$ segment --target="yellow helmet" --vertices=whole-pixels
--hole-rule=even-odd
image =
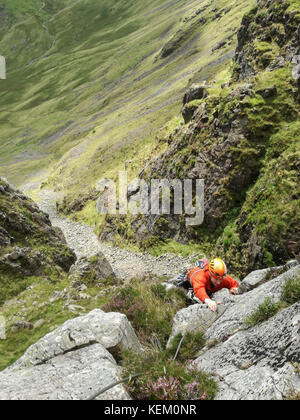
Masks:
[[[219,279],[226,276],[227,274],[227,269],[225,264],[223,260],[219,258],[216,258],[212,260],[209,265],[209,272],[213,278],[214,277],[215,279]]]

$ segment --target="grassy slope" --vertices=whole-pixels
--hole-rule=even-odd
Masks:
[[[18,186],[35,175],[46,172],[51,173],[50,184],[69,192],[91,186],[104,175],[113,177],[119,168],[124,168],[124,161],[133,158],[139,163],[141,159],[140,151],[147,145],[150,151],[156,130],[168,121],[172,115],[178,114],[183,93],[190,79],[204,79],[223,69],[235,47],[235,39],[224,48],[211,52],[212,48],[238,28],[242,15],[250,6],[248,2],[241,0],[237,3],[233,1],[217,0],[211,6],[209,1],[167,1],[158,0],[147,5],[140,1],[125,2],[120,0],[113,5],[108,1],[84,0],[59,2],[40,2],[18,3],[8,0],[7,5],[14,14],[11,18],[13,25],[8,31],[1,33],[0,50],[8,62],[8,79],[1,83],[0,105],[1,136],[0,175],[5,175]],[[176,35],[178,30],[184,31],[184,40],[173,54],[163,59],[157,58],[163,46]],[[208,5],[207,10],[185,23],[182,17],[191,17],[195,11]],[[201,17],[206,17],[207,24],[197,23]],[[223,17],[216,19],[215,6]]]
[[[292,78],[292,67],[288,59],[283,66],[271,71],[262,63],[266,53],[272,52],[272,60],[279,53],[283,54],[285,46],[280,49],[275,37],[268,42],[260,42],[260,36],[270,28],[261,24],[260,18],[266,14],[270,14],[270,10],[252,9],[252,26],[258,25],[249,44],[254,43],[256,51],[256,58],[252,57],[258,74],[251,79],[255,95],[246,98],[245,110],[241,114],[246,128],[247,143],[231,150],[239,154],[239,158],[234,163],[234,172],[240,176],[246,169],[253,168],[253,178],[243,192],[232,187],[227,188],[226,181],[222,184],[225,188],[221,191],[223,202],[229,201],[229,206],[219,221],[219,228],[206,238],[205,225],[200,227],[196,244],[190,244],[186,248],[187,252],[196,246],[212,256],[217,254],[224,257],[232,269],[238,274],[246,274],[252,270],[274,265],[280,265],[299,254],[299,179],[299,147],[300,143],[299,118],[299,92]],[[218,118],[225,123],[231,118],[238,103],[243,106],[242,100],[235,97],[235,93],[241,85],[245,85],[246,81],[235,82],[227,89],[219,89],[215,87],[209,90],[210,95],[206,102],[210,111],[210,120],[208,125],[213,122],[212,111],[218,110]],[[177,156],[171,155],[172,162],[178,162],[178,176],[186,175],[193,167],[191,151],[184,143],[184,136],[182,135],[182,144],[178,148]],[[155,253],[162,253],[174,248],[181,252],[181,248],[173,240],[164,244],[159,244],[153,249]],[[208,131],[203,130],[192,138],[193,146],[202,148],[203,141],[211,137]],[[276,96],[263,98],[259,92],[276,87]],[[209,141],[205,145],[205,153],[216,144]],[[288,11],[299,6],[290,0]],[[299,13],[291,23],[297,27],[299,20]],[[274,2],[273,7],[282,7],[281,2]],[[164,159],[164,167],[170,167]],[[284,15],[279,8],[279,17]],[[217,200],[219,191],[214,194]]]
[[[44,278],[32,278],[33,288],[25,290],[23,294],[14,299],[1,308],[1,313],[6,317],[8,335],[7,340],[0,341],[0,370],[15,361],[26,349],[31,344],[35,342],[55,327],[71,317],[78,316],[69,312],[64,299],[59,299],[53,302],[49,301],[55,291],[62,291],[66,288],[70,289],[70,280],[64,275],[58,279],[54,278],[50,281]],[[6,141],[14,139],[19,129],[19,146],[16,140],[16,153],[24,153],[24,145],[22,141],[26,142],[30,136],[26,131],[21,132],[25,125],[24,122],[28,120],[31,128],[31,122],[38,123],[38,115],[40,110],[41,116],[40,126],[44,128],[43,124],[47,119],[49,124],[53,124],[52,131],[49,127],[49,134],[53,133],[53,126],[58,133],[60,127],[64,127],[67,121],[71,120],[70,114],[62,109],[62,113],[64,112],[70,117],[66,120],[56,120],[58,114],[47,115],[51,102],[55,108],[60,99],[50,99],[43,105],[36,106],[36,109],[30,106],[30,93],[25,86],[22,95],[24,95],[24,102],[21,101],[21,108],[16,110],[16,122],[19,124],[15,124],[11,117],[13,106],[17,104],[17,89],[14,93],[15,97],[10,104],[11,108],[6,114],[2,111],[2,119],[1,128],[5,131],[1,131],[1,139],[4,146]],[[253,196],[261,193],[261,186],[268,186],[266,194],[274,192],[278,187],[278,179],[284,191],[286,191],[286,182],[289,182],[288,189],[294,188],[293,179],[286,176],[286,167],[290,161],[289,151],[294,154],[293,147],[296,145],[291,142],[290,151],[288,148],[284,155],[285,159],[282,160],[282,166],[277,173],[277,178],[273,176],[274,172],[273,167],[276,163],[273,155],[268,156],[269,162],[264,173],[257,184],[249,194],[245,204],[245,207],[250,217],[257,219],[257,215],[249,213],[249,209],[257,213],[261,212],[262,219],[269,211],[270,200],[269,196],[263,203],[263,208],[252,208]],[[273,144],[271,149],[273,152],[282,153],[285,148],[282,141],[283,137],[288,143],[291,138],[295,138],[299,133],[299,126],[298,122],[287,124],[283,121],[282,130],[272,136],[269,142]],[[25,169],[29,174],[33,170],[40,169],[48,162],[47,159],[39,161],[34,165],[23,163],[14,157],[16,161],[15,165],[10,165],[2,170],[2,172],[22,183]],[[111,298],[109,289],[105,295],[100,295],[98,287],[89,287],[86,292],[94,299],[90,300],[79,300],[78,304],[83,307],[82,313],[88,312],[96,307],[101,307]],[[50,158],[54,161],[64,150],[68,150],[72,141],[75,143],[85,139],[85,135],[77,134],[71,131],[69,133],[52,145],[49,149],[54,155]],[[111,87],[110,98],[110,103],[107,99],[107,103],[100,102],[99,108],[98,112],[107,112],[117,106],[120,99],[117,94],[119,89],[121,89],[120,84],[116,84],[115,90],[113,84],[106,87],[107,94],[105,90],[100,93],[104,95],[101,101],[105,101],[109,92],[109,86]],[[45,321],[41,326],[30,331],[22,331],[14,333],[9,329],[15,321],[23,317],[23,316],[29,321],[33,323],[41,319]],[[32,82],[27,81],[31,91],[38,95],[38,81],[43,72],[42,64],[35,63],[32,67],[36,69],[37,73],[30,73],[28,67],[28,78],[32,77]],[[284,105],[287,100],[291,101],[285,94],[287,80],[280,71],[275,74],[280,82],[280,93],[279,98],[275,101],[278,108],[280,99]],[[94,172],[87,173],[87,177],[83,182],[88,184],[101,173],[113,167],[113,160],[110,167],[106,160],[104,167],[98,167],[96,161]],[[152,292],[146,303],[156,309],[158,314],[163,314],[166,302],[155,300]],[[256,80],[259,88],[271,86],[273,81],[268,79],[269,73],[264,73]],[[236,233],[236,226],[228,226],[228,237],[222,237],[225,246],[225,240],[230,241],[230,245],[234,242]],[[130,86],[130,77],[126,78],[119,83],[125,83],[123,89],[128,91],[128,97],[134,97],[134,87]],[[91,107],[91,112],[90,116],[86,110],[86,116],[83,114],[78,115],[78,132],[82,126],[81,123],[87,119],[94,115],[94,110]],[[8,144],[2,150],[1,158],[4,163],[9,157],[12,158],[9,154],[10,151],[9,147],[12,143]],[[224,80],[228,77],[227,71],[223,69],[223,65],[217,70],[221,71],[217,77],[220,82]],[[146,287],[142,291],[141,296],[145,297],[149,291],[149,283],[147,282],[145,286],[139,280],[138,287]],[[83,98],[89,96],[88,85],[83,86],[82,91],[78,91]],[[274,193],[274,201],[272,197],[272,204],[275,203],[275,214],[280,213],[281,209],[276,200],[276,196]],[[95,119],[96,127],[96,136],[106,127],[100,127],[100,122]],[[178,123],[178,119],[174,119],[166,129],[171,131]],[[92,154],[93,150],[90,143],[87,148],[86,162],[89,158],[89,152],[92,160]],[[125,151],[116,156],[117,162],[125,160]],[[94,103],[92,99],[83,101],[82,110],[86,106]],[[169,109],[164,109],[166,120],[172,112],[172,105]],[[48,62],[49,67],[45,73],[47,75],[51,75],[54,70],[51,70],[51,66]],[[162,320],[157,316],[155,323],[166,322],[165,318]],[[6,121],[11,121],[11,125],[3,123],[4,114],[6,115]],[[6,138],[5,130],[11,133],[12,138]],[[156,121],[152,122],[154,129],[162,122],[159,120],[156,126]],[[105,138],[103,137],[97,140],[97,147],[99,147],[101,141]],[[263,107],[265,105],[262,101],[254,105]],[[117,116],[121,111],[117,110],[110,114]],[[146,150],[138,156],[145,156],[150,150]],[[149,103],[152,103],[151,100],[157,99],[157,104],[159,104],[160,95],[156,98],[152,98]],[[67,71],[70,67],[66,63],[65,77],[67,77]],[[218,94],[218,88],[214,87],[212,93]],[[106,116],[102,125],[109,121],[109,116]],[[33,144],[37,141],[38,137],[33,136],[32,139]],[[202,75],[196,73],[192,77],[196,79]],[[130,103],[126,109],[126,113],[130,114]],[[78,177],[76,174],[72,183],[78,182]],[[140,122],[138,119],[133,127],[138,127]],[[153,64],[149,57],[148,62],[149,68]],[[173,305],[168,302],[168,308],[173,310]],[[15,77],[15,83],[20,72],[16,72]],[[295,204],[289,203],[287,199],[285,204],[291,206]],[[143,61],[142,65],[138,66],[136,72],[141,67],[145,65]],[[72,171],[72,166],[69,170],[67,165],[65,171]],[[22,169],[22,175],[17,175],[19,170]],[[134,168],[141,164],[136,161]],[[288,136],[283,136],[283,132],[288,132]],[[166,136],[165,131],[158,135]],[[9,96],[9,92],[7,90],[5,98]],[[175,103],[174,108],[178,109],[178,104]],[[36,146],[32,150],[37,154]],[[41,153],[48,152],[42,148]],[[26,101],[28,101],[28,108],[25,107]],[[101,105],[107,108],[102,111]],[[135,107],[130,115],[134,115]],[[154,136],[149,136],[149,140],[152,140]],[[154,113],[151,116],[152,120],[156,114]],[[140,143],[144,144],[143,136]],[[259,98],[254,98],[255,102],[259,100]],[[62,181],[56,178],[55,182]],[[176,78],[175,71],[172,76]],[[147,89],[146,82],[143,87]],[[11,81],[11,86],[16,86]],[[143,85],[141,82],[140,88],[141,90]],[[0,100],[3,101],[3,93]],[[28,137],[22,137],[25,133]],[[63,147],[63,141],[67,143]],[[294,177],[294,171],[290,173]],[[166,92],[165,98],[169,97]],[[48,94],[52,93],[50,88]],[[297,208],[295,206],[295,217]],[[64,74],[61,68],[61,75]],[[154,89],[149,86],[149,90]],[[132,100],[131,106],[135,102]],[[268,114],[266,118],[272,116]],[[36,126],[32,123],[32,128]],[[71,129],[71,125],[66,129]],[[88,137],[89,141],[93,137]],[[147,76],[151,79],[152,75]],[[41,49],[40,53],[45,51]],[[131,170],[134,172],[137,168]],[[19,88],[23,85],[20,83]],[[5,109],[2,105],[1,109]],[[61,123],[56,125],[58,121]],[[293,207],[289,212],[293,211]],[[276,225],[273,223],[271,227]],[[153,309],[151,313],[155,313]],[[160,82],[158,77],[157,82]],[[78,113],[80,108],[77,108]],[[128,153],[130,156],[130,149]],[[73,157],[75,153],[73,150]],[[128,74],[131,74],[129,70]],[[66,159],[65,163],[68,163]]]
[[[151,163],[149,158],[148,167],[144,174],[145,178],[188,178],[190,171],[195,168],[195,158],[210,162],[204,175],[209,189],[211,178],[213,187],[207,197],[217,204],[214,210],[219,222],[209,228],[206,223],[194,229],[189,245],[182,245],[172,240],[161,242],[166,237],[164,229],[153,231],[139,242],[135,233],[136,221],[130,222],[130,218],[107,218],[107,222],[116,234],[114,239],[118,245],[133,242],[142,248],[148,248],[156,255],[171,251],[187,254],[194,251],[207,256],[223,255],[236,273],[245,275],[252,270],[283,263],[299,254],[299,159],[299,91],[292,78],[292,66],[288,59],[271,71],[268,66],[278,55],[284,57],[289,49],[291,40],[299,23],[300,15],[294,12],[299,6],[292,1],[282,4],[279,0],[271,3],[272,10],[254,7],[247,16],[252,35],[247,37],[244,51],[258,75],[247,80],[236,79],[237,63],[230,69],[221,69],[217,77],[221,81],[228,81],[232,70],[233,77],[229,86],[222,89],[215,83],[209,90],[209,97],[203,101],[193,101],[206,106],[208,121],[202,124],[200,110],[191,128],[193,135],[186,134],[186,126],[176,129],[171,138],[165,137],[168,150]],[[241,121],[243,136],[242,141],[234,134],[237,144],[231,144],[226,151],[227,126],[236,120]],[[215,162],[224,153],[231,161],[227,168],[224,161],[219,164],[222,171],[214,170]],[[245,98],[238,91],[251,81],[253,92]],[[264,98],[261,92],[276,87],[276,94]],[[166,220],[162,216],[156,226],[168,226]],[[264,23],[265,16],[272,16],[271,12],[276,13],[270,22]],[[81,212],[80,217],[88,218],[87,212]],[[291,26],[284,28],[282,21]],[[288,18],[285,11],[293,14]],[[218,173],[218,178],[213,177],[214,173]],[[240,177],[242,182],[235,184]],[[270,31],[273,35],[266,37]]]

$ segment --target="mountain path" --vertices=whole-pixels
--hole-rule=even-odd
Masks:
[[[41,210],[48,214],[53,226],[61,228],[65,236],[68,246],[75,251],[78,258],[85,257],[90,257],[98,253],[99,251],[103,253],[111,265],[116,275],[123,280],[146,275],[165,276],[171,278],[182,272],[185,267],[191,265],[197,258],[197,254],[187,258],[173,254],[165,254],[158,257],[155,257],[145,252],[141,253],[136,253],[127,249],[115,247],[105,243],[100,242],[92,227],[82,223],[73,221],[58,214],[56,210],[56,200],[61,198],[61,194],[48,189],[42,189],[39,193],[39,200],[38,204]]]

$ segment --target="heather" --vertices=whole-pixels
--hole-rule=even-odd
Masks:
[[[149,353],[145,356],[139,356],[127,352],[124,356],[123,363],[125,365],[123,375],[126,376],[140,373],[142,374],[128,384],[127,388],[133,398],[139,400],[212,400],[217,390],[216,382],[208,375],[201,372],[190,366],[191,360],[182,363],[169,357],[167,352],[161,351]]]

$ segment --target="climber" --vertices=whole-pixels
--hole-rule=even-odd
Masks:
[[[193,288],[193,292],[197,300],[207,304],[210,309],[214,312],[216,311],[218,303],[211,299],[212,294],[224,288],[229,289],[232,295],[237,295],[239,283],[228,275],[226,266],[223,260],[219,258],[215,258],[210,263],[205,259],[199,260],[196,264],[185,271],[182,275],[177,278],[177,286],[181,286],[186,288],[187,285]]]

